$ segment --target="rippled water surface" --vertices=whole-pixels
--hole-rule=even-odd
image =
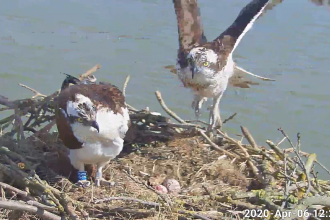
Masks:
[[[182,88],[176,76],[162,66],[175,64],[178,45],[177,25],[172,0],[114,0],[110,1],[66,0],[51,1],[47,0],[10,0],[0,6],[0,94],[13,99],[31,96],[30,92],[18,86],[18,82],[32,87],[45,94],[49,94],[58,89],[64,78],[62,72],[78,75],[98,63],[103,66],[97,73],[98,79],[112,82],[121,88],[126,76],[132,75],[126,93],[128,102],[139,109],[149,106],[153,110],[163,112],[154,95],[155,90],[160,91],[168,106],[184,119],[193,119],[194,115],[191,107],[192,95],[188,89]],[[328,6],[319,6],[307,0],[290,0],[279,4],[256,21],[251,31],[247,33],[234,53],[234,58],[240,66],[256,74],[276,79],[276,82],[263,82],[249,89],[229,88],[221,101],[221,112],[223,120],[237,111],[237,116],[226,125],[226,131],[232,134],[240,133],[240,125],[246,126],[260,145],[265,145],[265,139],[271,139],[276,142],[283,138],[276,128],[282,127],[295,142],[297,132],[301,133],[303,150],[317,153],[320,161],[330,167],[329,132],[330,98],[329,82],[330,78],[330,11]],[[199,1],[205,33],[209,40],[214,39],[235,19],[239,12],[249,1],[245,0]],[[203,120],[207,119],[208,113],[204,107]]]

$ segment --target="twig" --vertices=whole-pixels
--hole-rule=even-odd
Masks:
[[[313,188],[316,188],[318,192],[322,195],[324,195],[324,193],[323,193],[319,184],[318,178],[317,175],[318,177],[318,172],[315,172],[314,169],[314,164],[311,170],[311,174],[313,175],[315,184],[316,187]]]
[[[33,136],[37,137],[41,135],[42,134],[49,132],[50,129],[56,124],[56,120],[55,119],[53,120],[48,124],[41,129],[35,133],[34,132]]]
[[[185,120],[186,123],[194,123],[198,122],[203,124],[207,126],[209,126],[209,124],[208,123],[201,120]],[[197,127],[197,124],[196,125]]]
[[[223,125],[224,124],[233,119],[237,114],[238,113],[235,113],[223,121]]]
[[[241,130],[244,136],[248,141],[253,148],[257,149],[258,147],[253,138],[252,135],[251,135],[246,127],[240,126],[241,128]]]
[[[128,75],[125,80],[123,87],[123,95],[126,96],[126,88],[128,83],[130,79],[130,75]]]
[[[24,128],[23,123],[19,114],[18,108],[16,106],[15,109],[15,129],[19,131],[20,139],[23,139],[21,140],[25,139],[24,132]]]
[[[314,161],[316,160],[316,154],[314,153],[312,154],[310,154],[306,162],[305,167],[306,171],[306,175],[308,183],[308,187],[305,194],[305,197],[307,197],[310,191],[311,186],[310,175],[309,175]]]
[[[330,170],[327,169],[323,164],[318,161],[314,161],[320,166],[330,175]]]
[[[16,188],[5,183],[1,182],[0,181],[0,186],[4,189],[6,189],[12,192],[16,193],[21,196],[28,199],[33,200],[35,199],[26,192]]]
[[[284,152],[280,151],[282,150],[270,140],[266,140],[266,142],[273,151],[278,155],[281,160],[284,160],[284,156],[285,158]]]
[[[30,200],[26,202],[28,205],[31,205],[45,210],[50,211],[56,211],[59,210],[55,207],[48,206],[40,203],[36,201]]]
[[[96,204],[105,202],[115,200],[122,200],[136,202],[144,205],[149,206],[159,207],[160,205],[159,203],[146,201],[135,198],[129,197],[107,197],[109,198],[96,199],[94,202],[94,204]]]
[[[29,90],[33,92],[34,94],[34,96],[32,96],[32,99],[34,99],[38,97],[48,97],[46,95],[42,94],[34,89],[23,84],[19,83],[18,85],[20,85],[20,86]]]
[[[243,152],[245,156],[245,159],[247,159],[247,162],[256,178],[258,179],[260,183],[264,183],[264,181],[260,175],[257,168],[256,167],[253,163],[248,152],[247,151],[239,142],[231,138],[226,134],[221,131],[222,130],[217,129],[218,133],[222,135],[223,137],[231,142],[240,148]]]
[[[6,106],[10,108],[13,108],[17,105],[13,102],[11,101],[7,101],[9,100],[5,97],[0,95],[0,105],[2,105]]]
[[[227,151],[221,148],[214,143],[205,133],[205,132],[199,129],[198,130],[199,132],[206,140],[214,149],[229,156],[233,158],[238,158],[238,156],[234,155],[234,154]]]
[[[299,162],[299,166],[305,171],[306,171],[304,164],[300,155],[297,151],[297,149],[296,149],[291,141],[287,135],[282,128],[277,129],[284,135],[282,136],[285,136],[288,141],[294,150],[294,151],[298,158]]]
[[[80,75],[79,80],[82,80],[88,77],[98,70],[99,68],[100,70],[101,66],[100,64],[96,64],[95,66],[83,74]]]
[[[96,214],[97,219],[99,219],[102,217],[106,217],[111,216],[113,215],[118,216],[118,214],[123,215],[121,214],[128,215],[129,217],[129,219],[131,219],[135,217],[139,219],[148,217],[155,214],[155,210],[136,209],[127,208],[123,208],[119,207],[120,208],[115,208],[107,209],[105,212],[101,211],[98,210],[93,207],[87,206],[89,207],[84,207],[87,209],[95,214]],[[127,219],[125,218],[120,218],[123,219]]]
[[[209,218],[200,214],[191,212],[192,211],[186,212],[188,211],[179,210],[178,212],[179,214],[183,214],[191,216],[198,219],[207,220],[213,220]]]
[[[6,201],[0,200],[0,207],[5,209],[16,210],[24,211],[36,214],[41,217],[45,219],[54,220],[61,220],[61,217],[42,209],[37,207],[25,204],[20,203],[15,201]]]
[[[299,155],[300,153],[301,139],[300,133],[297,133],[297,149]]]
[[[282,203],[281,209],[282,207],[282,209],[285,208],[287,202],[289,197],[289,190],[290,182],[290,178],[287,177],[287,156],[284,152],[284,166],[285,180],[286,178],[285,185],[285,192],[284,197],[285,195],[285,199]]]
[[[188,124],[185,122],[186,121],[182,119],[178,116],[172,111],[167,107],[161,96],[161,93],[158,91],[155,92],[155,93],[158,101],[166,113],[170,115],[173,118],[179,122],[183,124]]]
[[[277,146],[275,147],[277,147],[287,138],[285,137],[275,145]]]

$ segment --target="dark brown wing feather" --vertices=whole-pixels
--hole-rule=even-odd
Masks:
[[[266,12],[273,9],[279,4],[283,2],[285,0],[271,0],[265,8],[261,15],[258,19],[266,14]]]
[[[200,44],[206,42],[206,38],[204,35],[202,26],[201,21],[199,9],[197,4],[197,0],[173,0],[176,15],[177,19],[179,39],[178,61],[181,67],[183,67],[187,65],[185,57],[187,52],[192,46],[196,44]]]
[[[268,2],[270,0],[253,0],[243,8],[231,26],[226,29],[222,34],[213,41],[213,44],[214,50],[222,51],[224,50],[229,51],[231,52],[234,48],[236,42],[242,34],[244,34],[245,29],[247,28],[250,23],[255,17],[263,8]]]
[[[330,1],[328,0],[309,0],[318,6],[329,6],[330,5]]]
[[[59,133],[60,139],[64,142],[65,146],[71,149],[78,149],[82,147],[82,143],[77,140],[73,134],[72,130],[64,115],[61,113],[60,108],[66,111],[67,103],[69,100],[74,101],[76,94],[81,94],[91,99],[91,100],[97,108],[104,107],[111,109],[115,114],[118,113],[123,114],[121,107],[126,108],[125,98],[120,90],[115,86],[108,83],[92,84],[73,85],[63,90],[58,97],[57,101],[58,105],[56,111],[56,122]]]

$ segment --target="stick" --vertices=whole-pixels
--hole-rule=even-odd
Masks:
[[[297,133],[297,150],[300,155],[301,140],[301,138],[300,133]]]
[[[189,215],[195,218],[205,220],[211,220],[211,219],[205,216],[201,215],[197,213],[194,213],[190,211],[189,212],[181,210],[179,210],[178,213],[181,214]]]
[[[6,106],[10,108],[13,108],[17,105],[13,102],[11,101],[7,101],[9,100],[5,97],[0,95],[0,105],[2,105]]]
[[[16,106],[15,109],[15,129],[18,129],[19,131],[20,138],[21,140],[25,139],[24,132],[24,128],[23,123],[19,114],[18,108]]]
[[[47,96],[42,94],[34,89],[32,89],[32,88],[20,83],[17,85],[21,85],[20,86],[29,90],[33,92],[34,94],[31,99],[34,99],[38,97],[47,97]]]
[[[101,66],[100,64],[96,64],[95,66],[83,74],[80,75],[79,80],[82,80],[88,77],[98,70],[99,68],[100,70]]]
[[[252,171],[255,176],[259,181],[259,182],[264,183],[264,181],[260,175],[257,168],[255,166],[252,162],[249,154],[245,148],[238,142],[235,140],[231,138],[226,134],[221,131],[222,130],[217,129],[218,133],[220,134],[226,139],[230,141],[241,149],[245,155],[245,159],[247,159],[248,164],[250,167]]]
[[[223,125],[224,124],[233,119],[237,114],[238,113],[235,113],[228,118],[223,121]],[[208,125],[208,124],[207,123],[207,125]]]
[[[317,156],[316,155],[315,153],[311,154],[310,154],[306,162],[305,166],[308,184],[308,187],[305,194],[305,197],[307,197],[310,191],[311,185],[310,179],[310,175],[309,175],[314,161],[315,161]]]
[[[160,205],[159,203],[146,201],[135,198],[129,197],[107,197],[109,198],[98,199],[94,201],[94,205],[95,204],[101,203],[114,200],[121,200],[128,201],[137,202],[144,205],[149,206],[159,207]]]
[[[29,205],[31,205],[45,210],[50,211],[55,211],[59,210],[55,207],[48,206],[40,203],[36,201],[28,200],[30,201],[25,202]]]
[[[214,143],[205,133],[205,132],[199,129],[198,130],[199,132],[206,140],[214,149],[229,156],[233,158],[238,158],[237,156],[221,148]]]
[[[19,195],[30,200],[36,200],[26,192],[16,188],[5,183],[1,182],[0,181],[0,186],[4,189],[6,189]]]
[[[241,128],[241,130],[244,136],[248,141],[252,147],[256,149],[258,148],[257,145],[254,140],[252,136],[249,132],[247,128],[242,126],[240,126]]]
[[[155,93],[158,101],[166,113],[170,115],[173,118],[179,122],[183,124],[188,124],[185,121],[178,116],[172,111],[167,107],[161,96],[161,93],[158,91],[155,92]]]
[[[56,120],[55,119],[53,120],[48,124],[41,129],[32,135],[35,137],[37,137],[41,135],[42,134],[49,132],[50,129],[56,124]]]
[[[294,151],[298,158],[300,163],[299,164],[300,167],[305,171],[306,171],[304,164],[300,155],[297,151],[297,149],[296,149],[291,141],[287,135],[282,128],[277,129],[284,135],[294,150]],[[307,177],[307,174],[306,175]]]
[[[126,78],[126,79],[123,86],[123,95],[126,96],[126,88],[128,83],[130,79],[130,75],[129,74]]]
[[[45,210],[40,209],[40,208],[25,204],[20,203],[15,201],[6,201],[0,200],[0,207],[5,209],[16,210],[24,211],[36,214],[42,218],[52,220],[61,220],[61,217],[49,212]]]

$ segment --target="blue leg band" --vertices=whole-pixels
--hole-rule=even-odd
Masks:
[[[86,171],[78,171],[78,181],[82,181],[87,180],[87,178]]]

